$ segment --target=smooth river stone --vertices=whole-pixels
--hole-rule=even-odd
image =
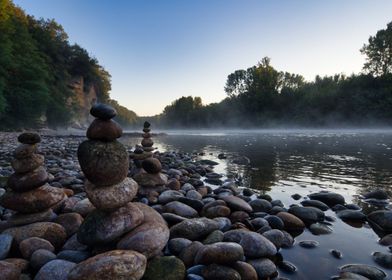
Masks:
[[[132,203],[128,203],[127,205],[112,212],[107,212],[100,210],[95,210],[88,215],[80,227],[77,236],[80,243],[87,245],[93,245],[103,243],[108,243],[115,240],[136,227],[142,223],[144,219],[144,216],[142,211]]]
[[[29,157],[28,157],[20,159],[14,159],[11,161],[11,165],[13,169],[14,169],[16,173],[24,173],[32,171],[36,169],[44,164],[44,156],[43,156],[39,154],[33,154]]]
[[[90,125],[87,130],[86,134],[87,138],[91,139],[92,140],[113,141],[118,138],[122,136],[123,131],[120,125],[116,122],[112,120],[105,120],[95,119]]]
[[[300,231],[304,229],[305,227],[305,225],[303,221],[297,217],[292,214],[285,212],[279,212],[276,216],[280,218],[283,222],[286,230],[289,231]]]
[[[117,115],[117,111],[111,106],[106,104],[100,103],[96,103],[98,104],[93,105],[91,109],[90,110],[90,114],[95,117],[102,120],[109,120],[113,118]]]
[[[167,184],[168,179],[166,175],[161,173],[154,174],[144,173],[139,173],[132,178],[141,186],[149,188],[153,188],[157,186],[163,186]],[[139,189],[139,193],[143,191],[143,189]]]
[[[337,204],[345,205],[345,200],[343,196],[339,194],[331,192],[318,192],[320,193],[316,193],[308,195],[309,198],[313,200],[318,200],[326,204],[330,207],[332,207]]]
[[[196,240],[201,240],[206,237],[212,232],[219,229],[219,223],[211,219],[205,218],[196,218],[192,219],[188,219],[175,225],[170,228],[170,238],[185,238],[193,241]]]
[[[32,190],[45,184],[48,180],[48,175],[44,167],[42,166],[30,172],[21,174],[15,173],[10,176],[7,182],[7,186],[13,190],[17,192],[24,192]]]
[[[35,251],[39,249],[44,249],[54,253],[55,249],[52,244],[48,241],[44,239],[37,237],[32,237],[24,240],[20,242],[19,247],[20,251],[22,255],[25,259],[30,259],[31,256],[34,252]]]
[[[109,186],[97,187],[93,184],[87,180],[85,183],[85,189],[87,196],[92,204],[97,208],[103,210],[113,210],[123,206],[129,202],[131,202],[136,195],[138,190],[138,184],[131,178],[126,177],[122,182]]]
[[[160,279],[171,280],[175,280],[184,279],[186,274],[186,269],[184,263],[179,259],[173,256],[164,256],[162,257],[157,257],[149,261],[147,265],[147,268],[143,277],[143,280],[153,280]]]
[[[16,211],[20,213],[27,213],[25,214],[40,212],[48,209],[55,205],[64,199],[65,195],[62,189],[56,188],[46,184],[38,188],[27,192],[20,193],[11,191],[7,193],[0,198],[0,204],[4,207]]]
[[[243,248],[239,244],[231,242],[218,242],[213,244],[207,245],[200,249],[197,254],[194,261],[195,264],[204,264],[206,265],[214,263],[219,264],[231,264],[244,259],[244,252]]]
[[[74,268],[76,264],[65,260],[56,259],[51,261],[50,261],[41,267],[34,279],[35,280],[67,280],[68,275],[70,271]]]
[[[375,280],[380,280],[384,279],[387,275],[383,271],[378,268],[377,267],[364,264],[349,264],[340,268],[342,272],[349,272],[361,275],[370,279]]]
[[[68,280],[110,280],[114,279],[125,280],[127,279],[132,280],[137,280],[141,279],[145,271],[147,262],[146,257],[138,252],[125,250],[114,250],[100,254],[88,259],[78,264],[72,269],[68,275]]]
[[[1,271],[0,279],[9,280],[18,280],[21,278],[19,278],[21,274],[20,268],[19,270],[18,267],[11,263],[4,261],[0,261],[0,273]]]
[[[273,275],[277,272],[277,269],[275,265],[271,260],[266,258],[261,258],[263,259],[258,259],[248,260],[247,262],[251,265],[253,266],[256,271],[259,278],[260,279],[270,279],[267,277],[269,277]]]
[[[265,237],[258,233],[239,229],[231,230],[224,233],[224,237],[223,241],[228,242],[234,242],[239,244],[243,247],[245,256],[248,258],[258,258],[269,257],[274,256],[277,252],[275,245],[269,240]]]
[[[178,201],[174,201],[167,203],[164,207],[164,212],[167,213],[172,213],[178,215],[182,217],[189,218],[195,218],[199,216],[197,211],[193,208],[185,204]]]
[[[122,238],[118,243],[117,246],[118,249],[130,250],[134,250],[139,252],[143,254],[148,258],[159,255],[168,242],[170,233],[169,229],[165,221],[158,212],[157,212],[152,208],[142,203],[133,203],[133,205],[138,208],[144,215],[144,220],[142,224],[135,228],[124,236]]]
[[[48,222],[52,220],[56,215],[53,211],[52,209],[49,209],[44,211],[30,214],[24,214],[16,213],[11,216],[7,221],[7,223],[8,227],[12,227],[24,225],[33,223],[38,222]]]
[[[231,209],[235,211],[239,211],[252,212],[253,210],[252,208],[247,202],[240,198],[235,196],[229,195],[231,196],[224,196],[219,199],[221,199],[226,202],[226,203]]]
[[[241,280],[241,276],[240,275],[237,271],[230,267],[216,264],[212,264],[205,267],[202,271],[202,276],[207,280],[215,280],[219,279],[232,280]]]
[[[143,159],[142,165],[143,169],[148,173],[156,174],[162,170],[162,166],[159,160],[155,158],[148,158],[144,160]]]
[[[4,234],[8,234],[12,235],[16,242],[16,243],[20,244],[24,240],[33,237],[38,237],[44,239],[48,241],[56,248],[60,247],[65,243],[67,235],[64,228],[60,225],[55,223],[49,222],[39,222],[23,226],[10,228],[3,231]]]
[[[20,134],[17,138],[19,142],[23,144],[36,144],[40,142],[41,140],[41,138],[39,134],[32,132],[27,132]]]
[[[104,142],[96,140],[88,140],[80,143],[77,153],[79,162],[82,170],[89,181],[97,186],[107,186],[119,183],[128,176],[129,162],[128,153],[125,147],[118,141],[108,142]]]
[[[13,155],[15,158],[20,159],[26,158],[32,156],[37,150],[37,145],[21,144],[14,150]]]
[[[382,210],[378,210],[371,213],[367,216],[368,221],[374,226],[378,229],[382,230],[389,233],[392,233],[392,211]]]
[[[152,147],[154,143],[152,139],[150,138],[143,138],[141,142],[142,146],[147,148]]]

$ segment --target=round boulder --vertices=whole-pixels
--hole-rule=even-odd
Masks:
[[[68,280],[100,280],[123,279],[131,279],[138,280],[142,278],[146,268],[147,261],[145,256],[135,251],[123,250],[115,250],[99,254],[80,263],[73,268],[68,275]]]
[[[136,195],[138,190],[138,185],[132,178],[128,178],[128,177],[119,183],[109,186],[105,186],[97,187],[93,184],[87,180],[85,184],[85,189],[87,196],[92,204],[97,208],[103,210],[111,210],[116,209],[123,206],[129,202],[131,202]]]
[[[87,130],[86,134],[87,138],[91,139],[92,140],[113,141],[118,138],[122,136],[123,131],[120,125],[116,122],[112,120],[105,120],[95,119],[90,125]]]
[[[80,165],[83,172],[88,180],[97,186],[106,186],[120,183],[123,179],[127,177],[129,166],[129,160],[126,148],[118,141],[105,142],[94,140],[87,140],[80,144],[77,152]]]

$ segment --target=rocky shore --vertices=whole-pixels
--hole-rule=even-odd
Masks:
[[[24,134],[6,133],[0,135],[0,174],[1,180],[0,197],[0,279],[169,279],[209,280],[216,279],[286,279],[279,275],[279,271],[294,275],[301,271],[301,267],[284,259],[280,251],[284,248],[311,250],[319,245],[314,239],[296,241],[305,231],[315,235],[334,235],[333,228],[337,218],[352,224],[369,225],[380,237],[378,241],[386,250],[370,253],[364,259],[372,258],[373,263],[345,263],[343,253],[337,248],[330,251],[330,258],[342,259],[342,265],[330,272],[333,279],[390,279],[392,264],[392,211],[385,209],[389,202],[387,193],[376,189],[361,198],[378,207],[378,210],[365,214],[360,207],[346,202],[342,195],[331,192],[313,193],[305,197],[293,194],[296,204],[288,205],[250,188],[240,188],[234,181],[222,180],[222,175],[214,172],[214,161],[200,159],[197,155],[155,150],[150,125],[146,122],[139,147],[124,147],[118,140],[122,134],[122,129],[110,119],[116,114],[109,107],[102,106],[91,111],[95,119],[87,131],[87,138],[42,135],[31,133]]]

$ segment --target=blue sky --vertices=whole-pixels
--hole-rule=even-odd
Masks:
[[[336,73],[352,74],[361,71],[364,59],[359,50],[369,37],[392,20],[392,0],[336,0],[322,1],[300,0],[295,1],[287,0],[136,0],[82,0],[13,0],[17,5],[36,17],[53,18],[62,25],[69,36],[70,42],[75,42],[88,50],[112,74],[112,86],[111,97],[140,115],[153,115],[161,112],[164,107],[179,97],[189,95],[200,96],[205,104],[221,101],[225,97],[224,86],[227,76],[235,70],[247,68],[254,65],[265,56],[270,56],[274,68],[304,75],[306,79],[312,80],[316,74],[329,75]]]

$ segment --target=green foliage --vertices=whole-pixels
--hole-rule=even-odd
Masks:
[[[108,99],[110,100],[107,100],[107,104],[109,104],[114,108],[115,108],[118,114],[115,118],[116,121],[120,124],[125,127],[134,125],[136,124],[138,120],[138,116],[132,111],[123,106],[119,105],[117,101],[112,99]]]
[[[364,66],[364,70],[369,73],[373,75],[378,76],[384,75],[392,73],[392,22],[387,24],[387,28],[382,30],[378,31],[375,36],[370,36],[368,43],[364,45],[360,52],[366,55],[366,62]]]
[[[87,92],[93,86],[99,102],[108,102],[111,88],[110,75],[87,51],[78,45],[69,45],[68,36],[61,25],[53,20],[36,19],[27,15],[9,0],[0,0],[0,122],[0,128],[5,129],[23,127],[27,128],[47,123],[50,127],[67,126],[76,113],[80,109],[74,93],[70,87],[70,81],[75,77],[82,77],[84,82],[84,91]],[[129,121],[134,122],[135,114],[116,103],[120,119],[125,123]]]

